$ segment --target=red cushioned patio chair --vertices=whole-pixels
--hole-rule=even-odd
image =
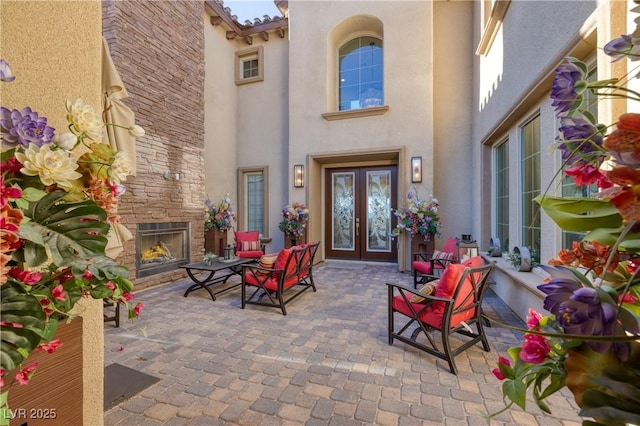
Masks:
[[[431,294],[427,294],[427,290],[421,291],[403,285],[387,283],[388,289],[388,341],[391,346],[396,339],[448,362],[450,371],[454,374],[458,372],[454,357],[481,341],[484,350],[488,352],[490,348],[484,332],[481,314],[481,306],[486,289],[489,276],[494,267],[494,263],[483,265],[482,257],[476,256],[460,264],[451,264],[447,266]],[[459,339],[454,347],[451,342],[451,338],[454,334]],[[432,286],[436,281],[425,284],[425,288]],[[436,333],[440,333],[440,342],[437,341]]]
[[[236,231],[234,232],[236,244],[236,248],[235,252],[237,257],[244,258],[250,258],[259,259],[264,253],[265,246],[261,243],[259,237],[259,231]]]
[[[436,250],[432,253],[414,253],[412,263],[412,267],[414,282],[414,288],[417,288],[419,283],[424,283],[441,275],[448,264],[457,262],[457,247],[458,239],[450,237],[446,241],[441,251]]]

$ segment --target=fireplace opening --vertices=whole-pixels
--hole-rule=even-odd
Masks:
[[[165,223],[146,223],[137,225],[136,250],[136,277],[141,278],[178,269],[181,266],[187,264],[190,257],[190,224],[186,222],[169,222]]]

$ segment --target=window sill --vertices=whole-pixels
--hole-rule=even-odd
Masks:
[[[325,120],[330,121],[363,117],[369,116],[382,115],[386,113],[390,109],[388,105],[384,105],[386,106],[372,107],[351,110],[334,112],[330,112],[322,114],[322,116]]]

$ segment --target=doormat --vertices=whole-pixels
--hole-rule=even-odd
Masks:
[[[127,400],[160,380],[159,378],[138,371],[116,363],[105,367],[104,372],[104,409],[105,411]]]
[[[360,270],[361,270],[365,269],[366,265],[361,263],[338,263],[328,262],[326,265],[327,268],[338,269]]]

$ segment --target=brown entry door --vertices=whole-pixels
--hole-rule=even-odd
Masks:
[[[325,228],[326,258],[362,260],[397,261],[397,250],[395,242],[389,236],[395,220],[391,210],[396,208],[397,166],[379,166],[339,169],[326,169],[325,201],[327,222]]]

